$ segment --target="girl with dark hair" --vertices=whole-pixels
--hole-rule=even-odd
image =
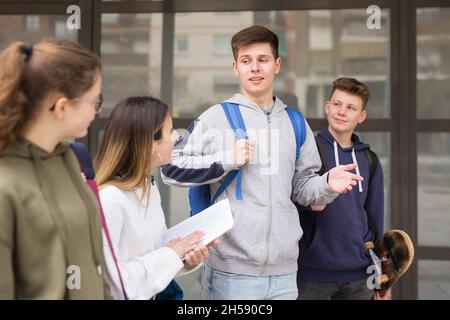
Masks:
[[[108,279],[111,286],[113,296],[117,299],[127,298],[132,299],[150,299],[163,290],[177,274],[182,274],[194,270],[207,258],[208,249],[202,242],[203,233],[195,232],[183,239],[177,239],[167,244],[160,243],[163,233],[167,229],[158,189],[151,174],[152,170],[171,162],[171,153],[176,137],[168,106],[161,101],[151,97],[131,97],[120,102],[115,106],[110,116],[96,161],[97,180],[100,187],[100,196],[114,251],[118,261],[119,273],[110,250],[105,240],[104,251],[108,272]]]

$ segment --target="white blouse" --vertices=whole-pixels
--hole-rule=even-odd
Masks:
[[[149,199],[146,195],[143,200],[140,200],[142,189],[137,189],[133,191],[125,191],[113,186],[107,186],[101,189],[99,193],[106,221],[119,266],[125,289],[129,299],[150,299],[163,290],[178,273],[183,269],[184,264],[175,251],[165,246],[161,246],[162,235],[167,229],[164,215],[161,205],[160,194],[156,184],[152,184]],[[107,280],[111,288],[111,293],[115,299],[124,299],[118,274],[105,234],[103,232],[103,248],[107,270]]]

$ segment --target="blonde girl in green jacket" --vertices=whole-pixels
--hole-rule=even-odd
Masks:
[[[45,39],[33,45],[16,42],[8,46],[0,55],[0,271],[0,299],[104,299],[107,291],[103,278],[104,266],[101,227],[98,205],[93,194],[83,180],[77,160],[71,149],[68,139],[84,137],[101,105],[101,64],[99,58],[78,44],[67,41],[52,39]]]

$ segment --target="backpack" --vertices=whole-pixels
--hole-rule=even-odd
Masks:
[[[242,167],[238,169],[230,171],[227,175],[217,191],[211,199],[211,190],[209,184],[189,188],[189,200],[191,211],[191,216],[198,213],[212,205],[231,183],[237,177],[236,190],[236,197],[238,200],[242,200]],[[246,128],[238,104],[224,102],[221,105],[229,123],[234,132],[236,139],[247,139]],[[296,142],[296,160],[298,160],[300,155],[300,149],[305,140],[306,132],[305,120],[301,112],[290,108],[285,109],[288,114],[294,130]]]
[[[295,203],[299,212],[300,222],[304,233],[300,241],[305,243],[308,248],[314,238],[317,226],[316,223],[316,212],[305,212],[304,208],[299,205]],[[377,156],[374,152],[369,149],[364,149],[364,152],[368,160],[369,166],[369,174],[368,189],[368,193],[371,192],[371,183],[377,167],[378,161],[379,161]],[[325,164],[326,160],[325,155],[324,148],[318,137],[315,137],[317,147],[322,164],[321,168],[318,172],[319,175],[323,175],[326,171],[325,170]],[[370,210],[367,203],[367,198],[364,207],[367,215],[369,227],[373,234],[375,235],[375,231],[376,229],[369,213]]]
[[[95,180],[95,171],[93,167],[91,157],[89,152],[85,145],[81,143],[73,142],[75,143],[71,143],[71,148],[75,154],[77,158],[84,178],[87,184],[93,192],[99,206],[101,216],[102,226],[104,232],[115,264],[121,286],[122,293],[125,299],[128,300],[128,297],[124,287],[123,280],[118,264],[117,258],[114,251],[109,231],[100,201],[98,188],[97,184]]]
[[[129,300],[123,283],[123,279],[119,268],[118,263],[113,247],[109,231],[100,201],[97,183],[95,180],[95,171],[93,167],[89,151],[83,143],[71,143],[71,147],[77,158],[80,165],[81,170],[86,182],[93,192],[99,205],[101,215],[102,225],[116,268],[121,286],[122,293],[126,301]],[[173,279],[165,289],[156,295],[155,300],[183,300],[183,290],[174,279]]]

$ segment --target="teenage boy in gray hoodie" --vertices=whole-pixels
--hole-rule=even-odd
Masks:
[[[236,33],[231,41],[234,58],[233,71],[240,81],[242,93],[236,94],[226,102],[238,104],[243,118],[249,139],[235,141],[234,134],[220,104],[213,106],[200,115],[189,127],[188,131],[175,146],[172,156],[172,163],[161,170],[164,183],[188,187],[211,184],[211,193],[215,193],[229,172],[241,168],[242,174],[242,200],[236,193],[237,178],[221,195],[217,201],[228,198],[236,225],[223,237],[220,245],[212,249],[202,275],[202,299],[297,299],[296,277],[298,250],[298,242],[302,235],[298,212],[292,200],[304,206],[320,203],[328,204],[336,198],[338,194],[350,191],[363,177],[347,171],[355,169],[356,165],[338,166],[321,176],[315,174],[322,167],[313,133],[306,123],[306,140],[301,148],[300,157],[296,160],[296,141],[293,127],[285,109],[286,105],[278,98],[273,96],[274,77],[280,72],[281,59],[278,55],[278,38],[273,32],[262,26],[252,26]]]

